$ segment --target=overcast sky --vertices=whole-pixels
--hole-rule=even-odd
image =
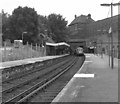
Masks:
[[[74,15],[80,16],[81,14],[86,15],[90,13],[92,18],[96,21],[99,20],[106,18],[108,17],[106,16],[110,17],[110,7],[106,7],[100,6],[100,4],[105,3],[109,3],[113,2],[114,3],[118,3],[120,0],[0,0],[0,10],[4,9],[4,11],[10,13],[8,14],[12,14],[12,11],[19,6],[23,6],[21,7],[27,6],[32,8],[36,8],[34,9],[36,10],[38,14],[42,15],[47,16],[52,13],[60,14],[68,21],[68,25],[74,18]],[[117,15],[118,13],[118,6],[114,7],[113,8],[113,15]],[[109,14],[108,16],[108,12],[109,10]]]

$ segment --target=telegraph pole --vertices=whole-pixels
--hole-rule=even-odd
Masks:
[[[111,66],[112,70],[114,66],[114,62],[113,49],[113,36],[112,31],[111,32]],[[109,4],[101,4],[101,6],[111,6],[111,30],[112,30],[112,22],[113,10],[113,6],[117,6],[120,5],[120,3],[113,3]]]

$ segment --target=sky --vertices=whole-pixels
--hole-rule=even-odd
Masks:
[[[107,3],[112,3],[110,2],[116,3],[120,2],[120,0],[0,0],[0,10],[5,9],[3,10],[9,14],[12,14],[13,10],[19,6],[25,7],[26,6],[33,8],[34,8],[37,13],[44,16],[48,16],[49,14],[54,13],[62,15],[65,20],[67,20],[69,25],[72,21],[73,21],[75,17],[74,17],[75,15],[80,16],[81,14],[84,15],[88,15],[89,13],[91,14],[91,18],[95,20],[95,21],[99,20],[104,19],[111,16],[110,7],[106,7],[100,6],[100,4]],[[113,9],[113,15],[117,15],[118,13],[118,6],[114,6]]]

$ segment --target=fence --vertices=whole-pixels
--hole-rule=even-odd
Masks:
[[[29,46],[28,42],[26,45],[22,45],[18,47],[14,47],[14,45],[8,47],[6,44],[5,42],[4,47],[0,48],[0,50],[2,53],[2,62],[9,61],[20,60],[24,59],[29,58],[41,57],[46,56],[46,47],[40,47],[40,45],[36,44],[34,47],[31,43]]]

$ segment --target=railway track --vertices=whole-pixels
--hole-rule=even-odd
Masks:
[[[39,75],[40,74],[39,72],[38,76],[35,77],[29,80],[28,79],[30,78],[27,78],[27,81],[23,82],[23,83],[13,87],[10,87],[13,89],[5,90],[3,93],[3,102],[12,102],[16,103],[25,102],[29,102],[32,96],[33,99],[35,95],[36,96],[38,93],[39,92],[44,92],[44,91],[46,88],[47,87],[52,83],[64,73],[70,69],[77,61],[78,60],[75,56],[75,58],[71,57],[68,62],[68,60],[64,61],[66,62],[61,62],[61,64],[57,65],[55,66],[57,67],[53,67],[52,65],[52,69],[49,68],[48,67],[47,72],[43,72],[42,70],[42,75]],[[12,95],[14,96],[11,96]]]
[[[63,61],[65,59],[66,61],[67,57],[68,57],[70,56],[67,56],[63,57],[62,58],[60,57],[59,59],[47,60],[43,63],[41,62],[37,62],[33,64],[24,65],[20,66],[16,66],[19,68],[15,70],[15,68],[13,67],[9,69],[9,68],[2,70],[2,84],[6,83],[7,81],[9,83],[11,81],[15,79],[15,80],[21,78],[19,77],[23,77],[29,74],[36,72],[40,70],[45,69],[45,68],[58,63],[59,62]],[[9,70],[13,69],[12,70],[12,71]],[[6,74],[7,73],[9,74]]]
[[[2,84],[3,89],[2,90],[2,94],[5,95],[5,93],[8,93],[16,89],[17,88],[21,87],[30,83],[30,82],[34,82],[33,81],[41,78],[45,75],[50,73],[49,72],[58,67],[57,64],[61,65],[66,63],[65,62],[65,61],[68,62],[66,61],[70,59],[69,58],[65,59],[65,60],[63,63],[61,59],[60,61],[62,62],[57,63],[53,63],[57,65],[52,68],[50,68],[50,66],[46,66],[49,68],[44,68],[46,67],[38,69],[37,69],[31,72],[31,71],[24,75],[24,74],[20,76],[22,77],[15,77],[14,79],[10,79],[10,80],[3,83]],[[34,78],[32,77],[35,76]],[[54,65],[50,65],[52,66]]]
[[[57,68],[58,67],[66,65],[67,62],[68,64],[68,60],[64,61],[66,62],[60,62],[62,63],[53,67],[52,68],[52,69],[49,68],[48,67],[47,72],[43,72],[43,70],[41,75],[39,75],[40,73],[38,75],[38,76],[35,73],[34,77],[36,75],[36,77],[35,77],[31,79],[28,79],[32,77],[30,76],[28,76],[30,77],[25,79],[24,77],[22,80],[22,83],[19,84],[18,82],[17,85],[15,85],[5,90],[3,90],[2,94],[3,96],[2,95],[3,99],[3,102],[16,102],[19,95],[20,97],[20,95],[23,96],[24,94],[25,93],[31,91],[32,88],[34,91],[34,87],[36,90],[36,88],[47,81],[48,79],[46,81],[46,75],[48,78],[48,76],[50,77],[49,73],[53,73],[54,76],[55,71],[53,71],[53,69],[57,71],[56,72],[56,74],[58,69],[60,70],[61,69]],[[12,85],[16,83],[16,81],[17,81],[21,82],[21,79],[17,80],[19,79],[15,80],[11,80],[13,81],[6,84],[9,85],[12,83]],[[71,60],[70,58],[69,60]],[[23,80],[24,79],[24,82]],[[39,82],[41,83],[38,83]],[[27,89],[29,90],[26,90]]]
[[[31,94],[22,99],[20,102],[24,102],[24,101],[29,103],[30,102],[43,102],[43,104],[47,102],[47,104],[51,103],[52,101],[57,95],[65,86],[76,72],[78,71],[82,64],[84,60],[84,58],[77,58],[71,65],[65,68],[65,72],[61,72],[63,73],[60,75],[57,76],[59,77],[55,76],[58,77],[52,82],[51,82],[47,85],[43,86],[43,88],[39,88],[39,89],[35,91]]]

